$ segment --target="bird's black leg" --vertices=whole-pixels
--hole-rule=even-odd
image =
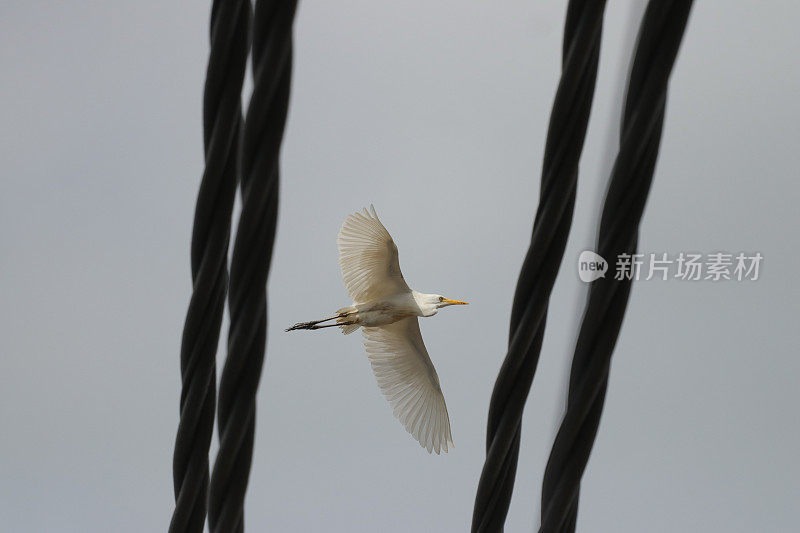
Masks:
[[[302,328],[297,329],[306,329],[313,330],[331,327],[343,326],[355,324],[354,320],[347,322],[342,322],[334,324],[322,325],[317,325],[313,324]]]
[[[326,326],[316,326],[318,324],[332,320],[346,317],[350,313],[341,313],[334,316],[314,321],[297,323],[284,331],[290,331],[302,329],[318,329],[322,327],[329,327],[344,324],[333,324]]]

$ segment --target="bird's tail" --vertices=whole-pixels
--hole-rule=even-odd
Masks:
[[[354,306],[349,306],[339,309],[337,312],[337,323],[341,328],[342,333],[346,335],[355,331],[361,326],[357,322],[356,318],[357,314],[357,308]]]
[[[338,310],[336,315],[327,318],[314,321],[297,323],[284,331],[305,330],[312,330],[340,326],[343,334],[349,334],[357,330],[360,326],[355,319],[357,309],[353,306],[349,306]],[[335,323],[322,325],[320,324],[333,320],[337,321]]]
[[[358,324],[343,324],[345,325],[340,325],[342,333],[346,335],[351,333],[359,329],[360,325]]]

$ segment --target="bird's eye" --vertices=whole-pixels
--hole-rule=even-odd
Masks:
[[[444,297],[439,296],[441,297],[439,297],[439,302],[443,302],[444,301]]]

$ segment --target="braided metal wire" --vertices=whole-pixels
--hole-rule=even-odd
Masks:
[[[205,170],[201,181],[195,212],[191,250],[193,290],[184,325],[181,350],[182,389],[180,403],[180,416],[173,458],[173,474],[176,503],[169,529],[171,533],[202,532],[204,528],[209,477],[209,448],[213,430],[216,396],[216,354],[228,283],[227,257],[230,237],[231,217],[237,181],[236,161],[241,123],[241,93],[249,45],[247,36],[250,16],[249,2],[240,0],[215,0],[212,9],[210,27],[210,49],[204,93],[203,113],[204,117]]]
[[[692,0],[649,0],[641,25],[630,76],[621,132],[620,147],[613,169],[600,223],[598,253],[611,262],[622,253],[635,254],[637,249],[639,225],[652,180],[658,154],[664,118],[668,82],[691,9]],[[631,288],[631,280],[626,277],[620,280],[610,275],[593,282],[575,350],[571,372],[567,408],[550,455],[543,482],[540,533],[571,532],[575,530],[580,482],[597,432],[608,382],[610,360],[621,326]]]
[[[562,73],[552,109],[545,149],[539,205],[534,221],[531,243],[521,269],[512,307],[509,348],[494,387],[489,410],[487,433],[487,456],[478,485],[472,523],[472,532],[498,531],[502,529],[510,504],[519,452],[522,414],[536,368],[542,344],[549,298],[564,252],[574,209],[578,168],[593,98],[597,73],[605,0],[571,0],[568,5],[564,32]]]
[[[270,267],[277,223],[280,150],[288,109],[292,59],[292,31],[297,2],[293,0],[258,0],[254,11],[252,56],[254,87],[244,127],[241,155],[241,171],[242,207],[231,262],[229,304],[231,322],[228,341],[228,355],[220,378],[218,408],[218,423],[220,446],[211,477],[209,496],[209,522],[212,533],[242,532],[244,528],[244,499],[248,482],[254,443],[256,404],[255,400],[265,355],[267,312],[266,284]]]

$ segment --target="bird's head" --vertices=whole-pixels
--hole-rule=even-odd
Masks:
[[[438,294],[421,294],[420,302],[420,306],[426,316],[431,316],[437,313],[439,308],[454,305],[468,305],[467,302],[450,299]]]

